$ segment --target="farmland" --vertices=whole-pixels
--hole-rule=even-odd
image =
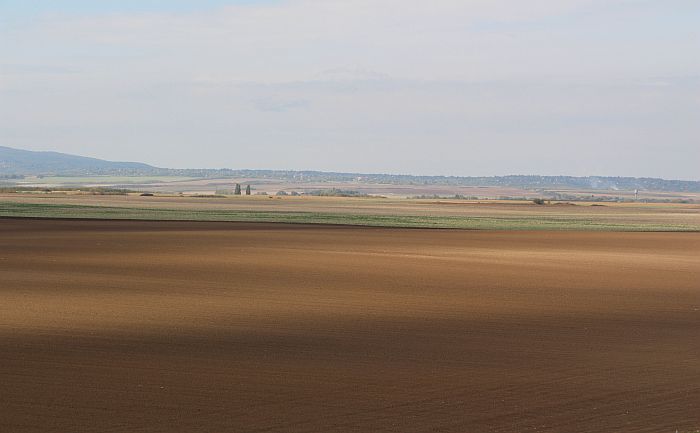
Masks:
[[[412,199],[319,197],[279,197],[257,196],[222,197],[170,196],[142,197],[133,194],[120,196],[75,194],[0,194],[0,217],[19,217],[166,220],[261,222],[274,222],[427,228],[450,228],[504,230],[575,230],[598,231],[700,231],[700,205],[675,203],[610,203],[606,204],[557,202],[540,206],[528,202],[488,200],[483,201]]]
[[[418,196],[462,196],[483,199],[543,197],[553,199],[585,201],[630,201],[635,199],[657,201],[700,201],[700,182],[655,179],[613,178],[552,176],[515,176],[470,178],[430,176],[369,175],[365,174],[255,170],[224,170],[220,173],[216,170],[168,170],[168,174],[134,175],[68,176],[64,175],[22,176],[18,179],[8,178],[4,180],[7,186],[15,186],[19,188],[68,188],[91,187],[122,188],[166,194],[214,194],[218,191],[233,191],[237,183],[251,185],[253,193],[269,193],[273,195],[278,192],[308,194],[318,191],[337,189],[361,194],[394,198]],[[225,177],[216,177],[217,173]]]
[[[71,431],[147,431],[158,432],[261,431],[300,432],[388,431],[611,432],[695,431],[700,425],[700,344],[696,334],[700,326],[700,233],[607,233],[564,231],[469,231],[327,226],[321,225],[214,222],[0,219],[0,406],[0,430],[16,432]]]

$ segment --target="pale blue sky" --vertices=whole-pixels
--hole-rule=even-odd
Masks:
[[[0,0],[0,11],[4,14],[22,15],[51,12],[59,12],[79,14],[108,13],[118,12],[122,13],[131,12],[185,12],[238,4],[259,4],[272,2],[276,0],[148,0],[18,0]]]
[[[526,174],[621,175],[700,179],[700,2],[693,0],[380,0],[122,1],[0,0],[0,145],[39,150],[55,150],[111,159],[142,161],[162,166],[302,169],[456,175]]]

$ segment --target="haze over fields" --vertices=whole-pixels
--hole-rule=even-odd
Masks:
[[[402,191],[412,194],[448,192],[463,187],[497,187],[501,195],[527,193],[527,190],[541,190],[545,188],[564,188],[569,190],[620,191],[634,192],[638,190],[655,192],[700,193],[700,181],[688,181],[652,178],[612,177],[588,176],[583,177],[563,176],[515,175],[482,177],[430,176],[278,170],[222,169],[177,169],[157,167],[137,162],[118,162],[48,151],[30,151],[0,146],[0,180],[8,184],[15,181],[20,185],[41,185],[47,183],[57,185],[88,186],[95,183],[99,186],[118,186],[125,181],[131,187],[164,188],[171,192],[194,187],[231,186],[238,177],[264,188],[322,189],[337,185],[341,187],[358,188],[374,187],[372,192],[377,193]]]
[[[476,176],[513,174],[627,176],[698,180],[700,89],[700,3],[693,0],[482,0],[400,1],[396,0],[316,1],[311,0],[99,1],[72,0],[50,1],[6,0],[0,3],[0,145],[37,150],[53,150],[119,161],[139,161],[167,167],[227,167]]]

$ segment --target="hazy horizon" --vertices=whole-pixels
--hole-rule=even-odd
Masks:
[[[515,174],[652,177],[700,181],[700,29],[700,3],[687,0],[654,1],[642,0],[488,0],[423,2],[390,0],[322,1],[307,0],[105,1],[34,1],[0,0],[0,145],[29,150],[55,151],[118,161],[144,162],[158,167],[310,170],[344,172],[431,175],[483,176]]]
[[[267,167],[234,167],[223,166],[211,167],[171,167],[158,164],[147,164],[158,169],[170,169],[216,170],[220,169],[262,171],[273,170],[300,172],[316,172],[337,173],[367,175],[409,176],[446,177],[497,177],[520,176],[555,176],[588,177],[592,178],[599,177],[620,177],[643,178],[651,178],[653,177],[640,176],[597,175],[595,174],[585,175],[571,175],[567,173],[548,174],[536,173],[507,173],[484,175],[459,175],[440,173],[430,173],[418,174],[407,172],[399,172],[335,171],[319,169],[303,169],[289,168],[271,169]],[[700,179],[666,178],[657,178],[658,179],[673,181],[683,181],[700,182]],[[107,160],[105,161],[120,163],[141,163],[144,161],[132,160]],[[83,156],[93,158],[102,159],[88,155],[66,154],[68,155]],[[35,150],[38,152],[57,152],[53,150]],[[26,149],[9,148],[19,150],[30,150]],[[0,150],[6,146],[0,146]]]

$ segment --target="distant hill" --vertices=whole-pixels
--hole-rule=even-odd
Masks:
[[[116,162],[55,152],[29,151],[0,146],[0,176],[8,177],[12,175],[76,175],[91,174],[95,175],[104,174],[139,174],[155,170],[152,166],[146,164],[133,162]]]
[[[563,176],[518,175],[478,177],[448,176],[425,176],[385,174],[344,173],[334,172],[273,170],[223,169],[177,169],[161,168],[135,162],[115,162],[54,152],[40,152],[21,150],[0,146],[0,180],[28,175],[85,176],[103,175],[118,176],[182,176],[204,178],[255,178],[272,179],[296,183],[321,182],[357,182],[373,184],[479,186],[510,187],[541,191],[563,189],[590,190],[660,191],[673,192],[700,192],[700,181],[667,180],[656,178],[614,177],[590,176],[581,177]]]

